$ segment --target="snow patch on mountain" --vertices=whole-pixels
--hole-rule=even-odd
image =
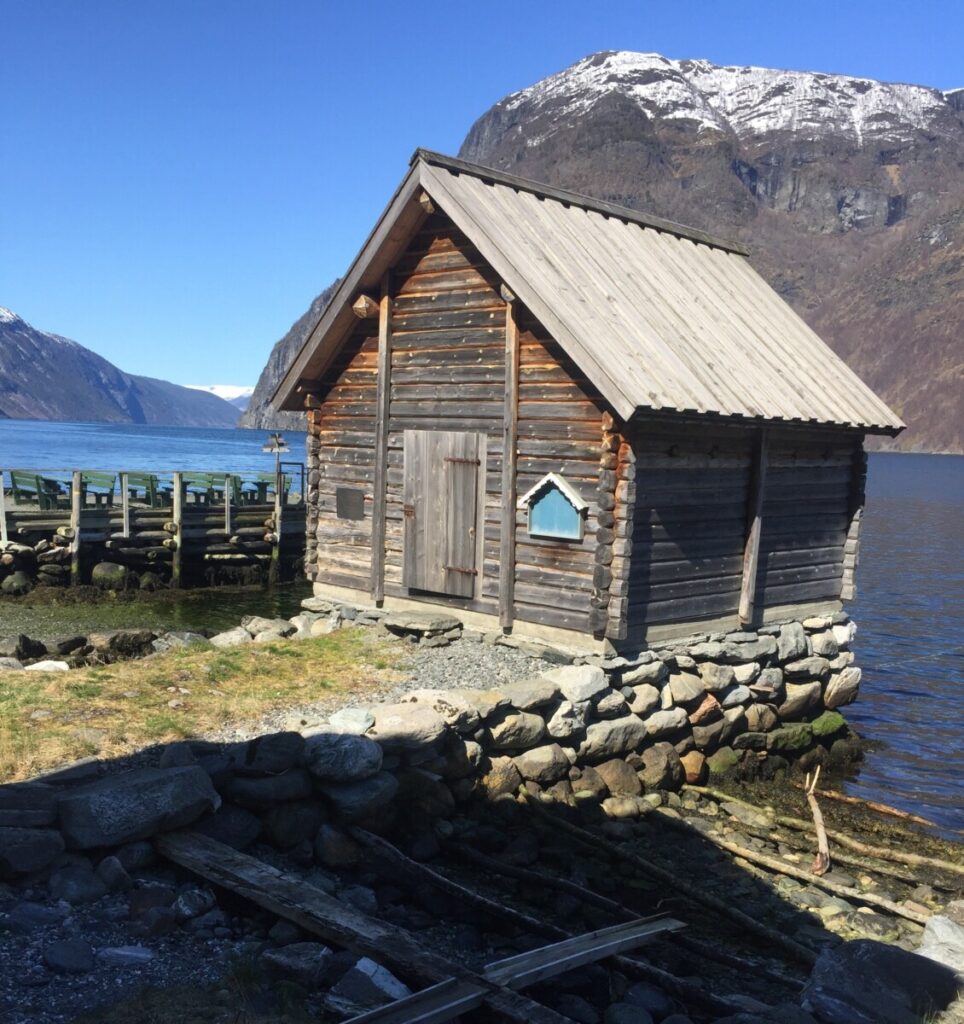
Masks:
[[[186,385],[189,389],[208,392],[228,402],[243,412],[247,409],[254,391],[254,386],[245,386],[217,384],[213,385]]]
[[[892,140],[908,138],[921,131],[937,131],[951,104],[950,95],[925,86],[886,83],[840,75],[749,67],[722,67],[703,60],[672,60],[659,54],[620,51],[594,54],[568,68],[506,98],[501,107],[508,113],[524,106],[535,115],[542,106],[552,106],[556,118],[576,119],[610,93],[632,98],[647,115],[663,120],[681,120],[694,124],[698,131],[732,132],[743,140],[781,130],[812,139],[834,133],[852,138],[859,147],[877,135]],[[542,140],[535,134],[526,140],[531,147]]]
[[[0,323],[11,323],[20,320],[20,317],[11,310],[4,307],[0,307]]]

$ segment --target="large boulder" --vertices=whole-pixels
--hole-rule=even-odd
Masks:
[[[777,659],[782,663],[793,661],[806,657],[809,652],[806,632],[800,622],[791,622],[781,627],[777,640]]]
[[[601,668],[589,665],[575,666],[570,665],[557,668],[545,673],[543,678],[556,685],[564,698],[575,704],[601,698],[611,689],[605,674]]]
[[[477,707],[465,698],[460,691],[435,689],[418,689],[405,694],[401,699],[401,703],[412,703],[427,707],[441,716],[447,725],[463,733],[471,732],[479,725],[480,715]]]
[[[532,711],[550,704],[559,696],[558,686],[551,680],[544,677],[524,680],[517,682],[501,684],[500,689],[509,699],[512,705],[520,711]]]
[[[192,765],[168,769],[144,768],[109,776],[94,783],[63,792],[58,799],[58,813],[61,830],[68,847],[82,849],[118,845],[189,824],[204,814],[218,809],[221,801],[206,772],[200,767]]]
[[[647,730],[642,721],[634,715],[628,715],[622,718],[612,719],[592,723],[587,727],[584,740],[580,745],[578,752],[580,757],[590,761],[601,761],[631,752],[639,748],[647,737]]]
[[[436,744],[446,733],[446,722],[442,716],[430,707],[419,704],[401,704],[375,705],[371,710],[375,717],[375,723],[369,732],[370,737],[377,741],[386,752],[414,752],[421,751]]]
[[[224,796],[244,807],[256,810],[266,809],[281,801],[307,799],[312,791],[311,778],[304,769],[298,768],[273,776],[251,777],[234,776],[223,785]]]
[[[41,783],[24,782],[0,786],[0,827],[44,827],[54,823],[56,816],[56,799],[57,791],[54,787]]]
[[[63,852],[64,845],[63,839],[59,831],[52,829],[0,827],[0,879],[5,879],[42,870],[47,867]]]
[[[821,701],[822,689],[819,680],[803,683],[787,683],[784,701],[778,707],[777,712],[782,721],[794,721],[802,719],[819,706]]]
[[[294,767],[298,762],[305,746],[305,739],[299,732],[289,731],[262,735],[250,740],[243,748],[234,765],[235,770],[240,774],[253,776],[282,774]]]
[[[678,790],[685,780],[686,772],[677,751],[669,742],[658,742],[641,753],[642,766],[639,772],[639,778],[647,790]]]
[[[152,645],[156,635],[153,631],[146,629],[123,629],[103,632],[96,632],[89,635],[88,642],[96,655],[105,660],[139,657],[152,652]]]
[[[590,707],[588,701],[577,704],[567,700],[563,700],[546,710],[547,718],[546,724],[548,734],[555,740],[566,740],[583,732],[586,726]]]
[[[640,780],[635,770],[624,760],[620,758],[613,758],[596,766],[595,771],[603,780],[610,795],[615,796],[635,796],[641,794],[642,788]]]
[[[642,683],[631,687],[627,687],[624,694],[629,703],[629,710],[633,713],[644,717],[660,708],[661,699],[660,692],[655,685]]]
[[[830,673],[830,665],[828,659],[815,655],[800,659],[784,664],[783,671],[786,679],[799,682],[825,678]]]
[[[130,579],[129,571],[125,566],[111,562],[100,562],[95,564],[91,572],[91,583],[98,588],[112,590],[122,590],[126,588]]]
[[[559,744],[549,744],[530,749],[515,757],[514,762],[523,779],[544,784],[551,784],[566,776],[570,767],[569,761]]]
[[[388,772],[382,771],[370,778],[360,781],[340,783],[325,783],[322,787],[322,791],[329,799],[336,813],[345,821],[357,821],[367,819],[391,803],[398,789],[398,781],[394,775]]]
[[[829,710],[852,703],[856,699],[862,674],[860,668],[851,666],[831,676],[826,686],[823,696],[824,704]]]
[[[217,648],[226,648],[251,643],[253,639],[251,634],[247,630],[239,626],[217,634],[210,638],[211,645]]]
[[[325,732],[312,735],[307,739],[303,755],[304,763],[310,773],[315,777],[326,781],[339,782],[357,781],[369,778],[381,770],[383,755],[381,745],[366,736]]]
[[[637,686],[645,684],[654,686],[664,682],[668,675],[668,669],[665,663],[659,660],[653,660],[627,670],[622,674],[622,685],[627,686]]]
[[[675,704],[684,704],[701,700],[705,692],[704,684],[699,675],[687,672],[671,673],[667,686]]]
[[[422,637],[434,637],[461,628],[462,624],[458,618],[442,613],[437,614],[428,612],[411,611],[393,612],[382,619],[382,623],[388,630],[399,635],[407,634]]]
[[[492,747],[496,749],[527,749],[539,743],[546,734],[546,724],[539,715],[508,708],[489,721]]]
[[[496,757],[490,759],[481,780],[482,789],[489,800],[508,793],[514,793],[522,783],[522,777],[513,759],[508,757]]]
[[[5,577],[0,585],[0,590],[3,594],[11,596],[21,596],[27,594],[33,589],[34,581],[28,573],[22,570],[18,570]]]
[[[920,954],[949,967],[964,979],[964,925],[945,915],[933,915],[927,920],[921,945],[919,949]]]
[[[870,940],[858,940],[823,949],[803,990],[802,1007],[815,1014],[823,1024],[920,1024],[921,1019],[941,1011],[955,998],[957,987],[954,971],[947,966],[895,946]]]
[[[287,620],[279,618],[269,618],[249,615],[242,618],[241,625],[253,638],[263,633],[276,633],[283,637],[289,636],[295,632],[297,627]]]
[[[686,711],[679,707],[674,707],[667,710],[656,711],[647,717],[643,722],[647,735],[651,738],[658,738],[673,733],[684,727],[688,724],[688,717]]]

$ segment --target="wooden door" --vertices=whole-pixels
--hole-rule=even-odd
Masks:
[[[405,430],[404,435],[404,519],[403,584],[411,589],[472,598],[476,592],[477,568],[477,526],[481,441],[476,433]]]

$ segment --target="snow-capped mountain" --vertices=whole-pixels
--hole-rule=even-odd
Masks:
[[[750,67],[722,67],[703,60],[673,60],[657,54],[607,52],[595,54],[496,103],[471,128],[460,152],[464,158],[639,209],[747,243],[757,268],[872,386],[876,387],[909,424],[900,446],[964,451],[964,376],[958,351],[964,331],[964,90],[882,82],[842,75]]]
[[[11,310],[0,306],[0,418],[132,423],[179,426],[234,427],[237,419],[236,409],[216,396],[197,392],[165,381],[128,374],[77,342],[33,327]]]
[[[242,412],[247,409],[254,390],[254,386],[245,386],[217,384],[213,385],[187,385],[188,389],[208,392],[230,403]]]
[[[591,55],[563,71],[504,99],[497,107],[506,115],[522,111],[528,117],[548,106],[556,126],[584,115],[597,103],[614,93],[631,100],[646,114],[667,121],[684,121],[689,129],[730,133],[744,139],[779,131],[794,133],[800,139],[813,139],[839,133],[860,145],[877,138],[909,140],[922,131],[953,136],[961,131],[951,113],[950,95],[925,86],[887,83],[840,75],[751,67],[722,67],[703,60],[672,60],[658,54],[621,51]],[[538,146],[545,136],[527,131],[521,121],[516,125],[528,147]]]

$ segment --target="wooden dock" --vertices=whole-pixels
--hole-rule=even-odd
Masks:
[[[93,470],[12,469],[0,472],[0,578],[20,569],[44,583],[75,586],[90,583],[93,566],[105,562],[125,567],[132,573],[150,573],[172,588],[222,583],[275,582],[290,577],[304,553],[305,529],[304,497],[305,476],[303,463],[282,463],[278,473],[207,473],[179,470],[164,472]]]

